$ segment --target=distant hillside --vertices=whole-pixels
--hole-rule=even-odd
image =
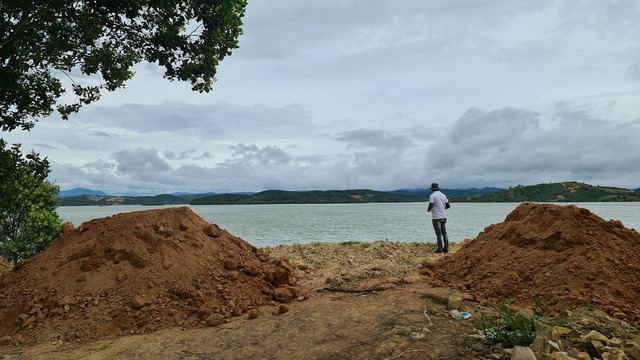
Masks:
[[[102,206],[107,205],[145,205],[149,206],[154,205],[171,205],[188,204],[195,199],[209,195],[207,194],[193,194],[179,195],[161,194],[163,195],[149,196],[104,196],[88,195],[74,196],[58,197],[58,206],[81,206],[98,205]]]
[[[109,196],[107,194],[99,190],[94,190],[82,188],[75,188],[70,190],[60,191],[58,195],[60,197],[78,196],[85,195],[107,196]]]
[[[423,201],[423,199],[413,196],[402,195],[365,189],[359,190],[297,191],[269,190],[249,195],[237,194],[220,194],[196,199],[191,202],[192,205],[217,205],[240,204],[307,204],[330,203],[364,203],[383,202],[387,203],[392,202],[416,202]]]
[[[583,183],[575,182],[562,182],[558,183],[541,184],[528,186],[519,185],[491,194],[475,195],[454,199],[459,202],[568,202],[627,202],[640,201],[640,189],[633,190],[621,188],[595,186]]]
[[[469,196],[481,194],[488,194],[498,192],[502,190],[501,188],[489,187],[478,189],[479,188],[462,189],[440,189],[449,198],[467,197]],[[422,198],[426,201],[432,192],[430,189],[419,189],[402,189],[391,191],[391,193],[403,195],[413,196]]]

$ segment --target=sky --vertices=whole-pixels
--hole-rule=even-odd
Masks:
[[[102,99],[64,121],[55,116],[40,120],[31,132],[15,131],[1,135],[8,142],[21,142],[23,152],[34,150],[51,162],[50,180],[65,190],[79,187],[103,191],[111,195],[150,195],[179,192],[203,193],[250,192],[272,189],[293,190],[361,189],[386,190],[429,187],[433,181],[448,189],[516,186],[575,180],[595,185],[640,189],[640,1],[636,0],[399,0],[249,0],[238,48],[220,64],[212,93],[192,93],[189,84],[163,80],[160,67],[146,63],[135,66],[136,76],[122,89],[102,95]]]

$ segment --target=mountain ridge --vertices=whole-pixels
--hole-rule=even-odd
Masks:
[[[115,205],[146,205],[151,206],[170,205],[241,204],[343,203],[394,202],[416,202],[427,201],[431,189],[401,189],[390,191],[378,191],[366,189],[340,190],[321,190],[299,191],[269,190],[253,193],[208,193],[204,194],[184,193],[163,194],[152,196],[125,196],[93,195],[61,196],[58,199],[58,206]],[[503,189],[493,187],[462,189],[442,189],[451,202],[569,202],[640,201],[640,189],[633,190],[613,187],[596,186],[574,181],[540,184],[526,186],[520,185]]]

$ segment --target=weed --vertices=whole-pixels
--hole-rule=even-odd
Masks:
[[[536,315],[531,320],[520,314],[515,314],[511,313],[508,306],[512,301],[507,300],[494,309],[498,312],[497,317],[492,317],[485,314],[481,314],[481,319],[478,326],[485,338],[494,343],[500,343],[507,347],[511,347],[519,345],[526,346],[530,345],[536,337],[535,330]]]

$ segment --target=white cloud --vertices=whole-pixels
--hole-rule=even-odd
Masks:
[[[154,64],[136,65],[136,77],[122,90],[105,94],[100,102],[86,108],[66,123],[54,118],[42,120],[31,133],[5,133],[2,137],[47,156],[53,164],[51,177],[64,189],[79,187],[99,189],[112,194],[130,193],[254,191],[272,188],[293,190],[362,188],[383,189],[422,187],[437,181],[444,187],[507,186],[569,180],[633,188],[640,187],[638,168],[640,113],[640,24],[640,3],[633,1],[501,0],[367,1],[250,1],[240,45],[220,66],[214,90],[208,94],[193,93],[187,84],[165,81]]]

